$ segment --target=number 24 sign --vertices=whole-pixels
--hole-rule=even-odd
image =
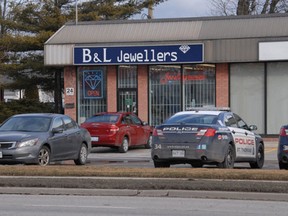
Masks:
[[[66,95],[74,95],[74,88],[66,88]]]

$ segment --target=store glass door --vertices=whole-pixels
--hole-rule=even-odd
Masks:
[[[119,103],[118,106],[118,111],[122,111],[131,112],[135,114],[137,114],[138,109],[137,104],[137,92],[138,91],[129,89],[130,90],[119,90],[118,95],[119,95],[118,98]]]
[[[118,69],[118,99],[117,97],[118,105],[118,111],[122,111],[131,112],[137,115],[138,113],[138,105],[137,100],[138,102],[137,91],[137,66],[130,66],[126,65],[128,66],[119,66]]]

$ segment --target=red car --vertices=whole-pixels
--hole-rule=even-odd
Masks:
[[[99,113],[89,118],[83,123],[82,122],[81,127],[86,128],[90,132],[92,144],[92,147],[97,147],[101,146],[110,147],[118,147],[119,152],[124,153],[128,151],[129,147],[134,146],[140,145],[144,145],[146,149],[150,149],[151,147],[152,136],[153,128],[146,123],[139,119],[135,114],[127,112],[107,112],[103,113]]]

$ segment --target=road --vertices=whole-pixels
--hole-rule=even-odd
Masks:
[[[288,207],[287,202],[263,201],[239,200],[188,198],[152,197],[148,197],[90,196],[69,196],[33,195],[0,195],[0,216],[18,215],[25,216],[76,216],[83,215],[88,216],[92,215],[103,216],[145,216],[149,215],[158,216],[191,216],[205,216],[209,215],[218,216],[240,216],[244,215],[263,216],[269,216],[273,215],[282,216],[287,216]]]
[[[121,167],[147,167],[149,168],[154,167],[151,157],[149,149],[144,149],[144,147],[139,147],[131,149],[126,153],[118,153],[117,149],[108,148],[102,147],[98,147],[92,149],[92,154],[89,155],[89,159],[90,165],[102,166]],[[265,161],[263,169],[279,169],[277,158],[277,143],[273,142],[265,144]],[[245,168],[250,168],[249,163],[235,163],[235,167],[240,169]],[[170,167],[192,167],[189,165],[173,165]],[[209,166],[205,165],[204,167],[217,167],[215,166]]]

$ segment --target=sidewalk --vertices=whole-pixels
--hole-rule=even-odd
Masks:
[[[86,196],[119,196],[158,197],[173,197],[190,198],[213,199],[224,199],[247,200],[270,201],[277,201],[288,202],[288,193],[267,193],[243,192],[211,191],[200,191],[196,190],[192,191],[182,190],[130,190],[124,189],[120,190],[110,189],[86,189],[52,188],[21,188],[17,187],[9,188],[0,188],[0,194],[14,194],[37,195],[63,195]]]
[[[10,190],[14,193],[22,193],[27,189],[23,188],[42,188],[57,194],[57,191],[66,190],[77,190],[92,191],[96,189],[101,191],[102,190],[108,191],[113,190],[152,191],[150,190],[161,191],[165,190],[190,191],[210,191],[245,192],[280,193],[288,194],[288,181],[252,180],[206,179],[174,178],[148,178],[114,177],[57,177],[53,176],[49,177],[37,176],[0,176],[1,187],[0,188],[0,193]],[[19,192],[15,189],[21,189]]]

